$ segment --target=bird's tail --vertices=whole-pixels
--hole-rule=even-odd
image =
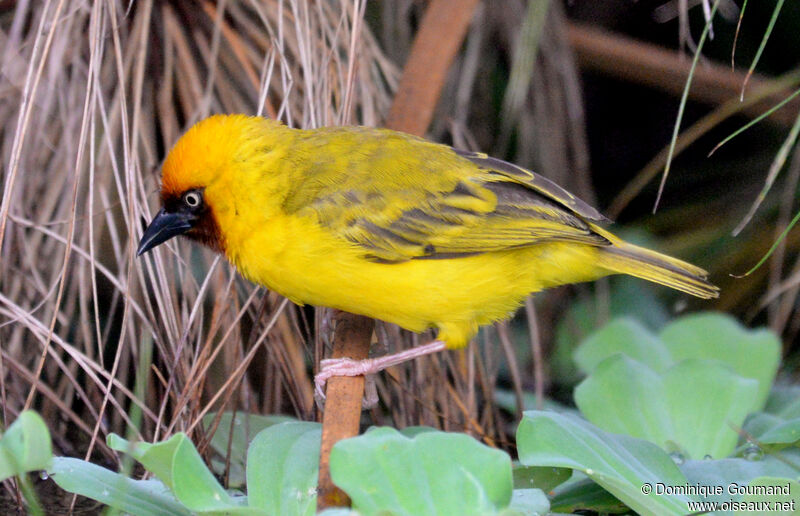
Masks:
[[[615,245],[602,248],[601,263],[603,267],[615,273],[627,274],[668,286],[704,299],[715,298],[719,296],[719,288],[712,284],[707,279],[708,273],[704,270],[688,263],[656,252],[623,242],[619,242]]]

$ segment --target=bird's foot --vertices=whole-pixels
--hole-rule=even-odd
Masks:
[[[358,376],[372,374],[371,363],[374,359],[355,360],[348,358],[337,358],[335,359],[323,359],[320,363],[320,372],[314,377],[315,387],[315,396],[319,399],[325,400],[324,388],[327,382],[331,377],[340,376]]]
[[[365,375],[364,395],[362,399],[362,410],[368,410],[377,405],[378,401],[377,388],[373,376],[369,371],[369,359],[359,361],[347,358],[340,359],[325,359],[321,361],[321,372],[315,376],[315,390],[314,397],[320,410],[323,408],[326,397],[324,390],[327,380],[332,377],[337,376],[354,376]]]
[[[394,354],[360,360],[355,360],[348,358],[325,359],[320,362],[321,370],[315,377],[315,397],[321,400],[325,398],[324,392],[325,384],[331,377],[340,376],[365,376],[377,373],[382,370],[418,357],[445,350],[445,342],[437,340],[421,346],[417,346]]]

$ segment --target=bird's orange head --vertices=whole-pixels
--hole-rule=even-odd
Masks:
[[[271,144],[270,139],[264,137],[282,125],[277,122],[261,118],[242,115],[215,115],[196,124],[179,139],[167,156],[162,168],[161,209],[146,229],[139,244],[138,256],[175,236],[183,234],[208,246],[218,252],[225,252],[225,232],[220,230],[219,217],[232,209],[234,191],[231,186],[242,176],[242,163],[253,163],[253,157]]]

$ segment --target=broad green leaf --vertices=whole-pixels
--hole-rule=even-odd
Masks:
[[[207,467],[189,438],[184,433],[178,433],[166,441],[155,443],[131,443],[114,434],[110,434],[107,440],[109,446],[113,449],[128,453],[159,478],[171,489],[178,501],[190,510],[200,513],[224,512],[231,514],[266,514],[259,510],[243,507],[227,493]]]
[[[129,454],[144,466],[146,470],[160,478],[170,489],[174,491],[173,476],[173,460],[178,443],[187,437],[181,433],[173,435],[169,440],[158,443],[131,442],[112,432],[106,439],[108,447],[117,451]],[[198,465],[204,468],[205,465],[200,458]]]
[[[786,420],[779,416],[765,413],[756,413],[749,416],[743,426],[745,433],[761,446],[770,446],[771,449],[775,447],[780,448],[800,442],[800,417],[792,419]]]
[[[756,380],[740,377],[719,361],[695,360],[684,360],[659,375],[647,366],[624,355],[615,355],[603,361],[575,390],[576,403],[587,419],[604,430],[628,435],[656,443],[668,452],[678,452],[690,458],[702,458],[708,455],[717,458],[727,457],[735,449],[738,435],[735,429],[741,428],[748,410],[757,394],[758,386]]]
[[[721,313],[702,313],[680,318],[666,326],[659,335],[675,361],[692,358],[715,360],[719,360],[727,364],[738,374],[746,378],[752,378],[758,382],[758,393],[752,404],[745,408],[751,412],[761,410],[766,401],[779,364],[781,346],[778,337],[767,329],[748,330],[732,317]]]
[[[550,510],[550,504],[545,492],[540,489],[515,489],[512,494],[511,503],[510,501],[509,509],[518,513],[524,516],[535,516],[548,514]]]
[[[674,437],[672,423],[667,405],[661,376],[646,365],[624,355],[616,354],[598,364],[590,376],[575,388],[575,401],[582,414],[595,425],[608,432],[623,434],[653,442],[670,451],[675,451],[670,444]]]
[[[499,388],[494,388],[494,401],[500,408],[512,414],[516,414],[517,408],[517,402],[516,395],[512,390]],[[578,411],[573,407],[565,405],[549,398],[544,398],[541,409],[559,412],[568,412],[577,415]],[[535,394],[530,392],[522,392],[523,404],[523,410],[537,410],[537,400]]]
[[[229,488],[245,486],[245,468],[248,446],[257,434],[264,429],[276,424],[297,420],[289,416],[252,414],[244,412],[226,412],[221,415],[218,424],[210,442],[210,446],[218,455],[212,459],[212,467],[219,476],[225,474],[225,468],[228,467],[227,476]],[[210,431],[218,413],[210,413],[203,417],[203,425],[206,431]]]
[[[742,499],[728,492],[728,487],[734,484],[744,486],[761,477],[768,477],[782,479],[784,484],[789,480],[797,479],[798,473],[797,465],[800,465],[800,450],[792,449],[773,454],[768,454],[757,460],[747,460],[743,458],[733,458],[717,460],[689,460],[679,466],[688,480],[689,485],[704,486],[705,490],[722,488],[720,493],[709,492],[701,493],[704,500],[721,502],[733,499]]]
[[[66,457],[55,457],[48,471],[50,477],[64,490],[87,497],[129,514],[140,516],[190,516],[192,512],[178,503],[165,485],[160,480],[133,480],[123,475],[83,460]]]
[[[746,437],[753,437],[756,441],[761,442],[760,437],[785,422],[783,418],[775,415],[763,412],[758,412],[749,415],[743,425],[743,429],[746,433]],[[746,443],[745,436],[744,435],[742,440]]]
[[[515,489],[524,489],[537,488],[542,490],[548,492],[557,486],[568,480],[572,474],[571,470],[565,468],[522,466],[516,463],[513,468],[513,484]]]
[[[422,433],[429,432],[435,432],[440,431],[432,427],[419,425],[420,426],[411,426],[403,428],[399,430],[402,435],[409,438],[413,438]],[[372,431],[371,427],[368,431]]]
[[[297,421],[297,419],[288,416],[274,415],[261,415],[242,412],[233,413],[225,412],[220,416],[220,420],[210,442],[210,446],[223,457],[227,455],[230,447],[231,460],[239,460],[244,465],[250,442],[263,430],[274,425],[287,422]],[[203,426],[208,432],[216,417],[217,413],[210,413],[203,417]]]
[[[758,437],[758,442],[765,444],[784,444],[788,445],[797,444],[800,440],[800,418],[796,418],[791,420],[785,421],[778,425],[769,429]]]
[[[555,488],[550,501],[552,511],[560,513],[574,513],[578,511],[591,511],[602,514],[612,514],[627,513],[631,510],[615,497],[592,480],[582,476],[581,480],[567,482]]]
[[[351,497],[355,509],[365,515],[384,514],[418,516],[480,515],[493,514],[508,506],[512,493],[512,477],[510,457],[506,453],[483,445],[467,435],[438,432],[422,432],[412,439],[391,428],[376,428],[361,436],[341,441],[332,450],[330,464],[333,481]]]
[[[679,496],[659,496],[642,494],[642,486],[646,483],[666,482],[675,485],[686,483],[686,479],[666,452],[649,442],[627,436],[608,433],[578,418],[550,412],[527,411],[517,431],[517,442],[520,462],[526,465],[564,467],[581,471],[631,508],[640,514],[653,515],[685,514],[689,497]]]
[[[575,360],[582,372],[589,374],[603,361],[611,356],[620,353],[648,366],[653,370],[658,372],[662,371],[671,365],[673,361],[660,339],[656,335],[634,319],[627,317],[621,317],[610,322],[586,338],[577,349],[574,356]]]
[[[599,297],[595,295],[587,296],[570,305],[565,314],[559,319],[555,332],[555,347],[551,360],[552,378],[561,385],[574,385],[584,376],[575,365],[574,352],[580,342],[595,331],[600,323],[597,313],[608,313],[613,317],[628,316],[652,328],[661,328],[669,319],[669,313],[654,294],[655,289],[638,279],[625,276],[617,276],[606,279],[610,286],[610,303],[606,306],[607,300],[603,300],[604,305],[601,309],[597,304]],[[648,247],[642,238],[648,235],[629,233],[621,236],[627,241]],[[658,292],[664,292],[668,289],[659,288]]]
[[[270,514],[288,516],[313,515],[316,509],[316,491],[320,451],[321,425],[317,423],[292,421],[268,427],[259,433],[252,442],[248,451],[247,462],[247,482],[250,505],[264,510]]]
[[[172,462],[172,481],[174,494],[179,501],[192,510],[199,512],[221,511],[239,514],[264,514],[259,511],[251,510],[244,507],[237,507],[235,502],[219,483],[205,464],[190,439],[184,434],[175,434],[179,436],[178,444],[174,449],[174,454]],[[160,452],[154,448],[159,445],[154,445],[153,449],[149,450],[144,459]],[[147,463],[142,461],[143,466]]]
[[[210,460],[210,470],[219,478],[225,478],[229,489],[244,489],[246,486],[246,474],[244,462],[234,461],[226,462],[224,458],[213,456]]]
[[[52,459],[52,447],[50,435],[47,426],[41,416],[31,410],[21,412],[16,420],[0,438],[0,480],[4,480],[12,476],[20,475],[28,472],[47,469]]]
[[[706,360],[686,360],[669,369],[663,377],[666,399],[674,433],[674,439],[690,458],[702,458],[708,455],[714,458],[724,458],[734,451],[739,436],[736,430],[741,428],[750,407],[755,404],[759,386],[755,380],[737,375],[718,362]]]

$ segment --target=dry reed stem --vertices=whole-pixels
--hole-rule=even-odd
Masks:
[[[63,0],[35,6],[23,1],[13,5],[14,16],[3,16],[0,31],[4,75],[0,76],[0,114],[13,122],[0,130],[3,198],[0,207],[0,344],[0,388],[6,425],[28,401],[47,417],[55,436],[74,426],[91,444],[77,453],[88,454],[96,442],[104,454],[115,457],[103,444],[106,433],[133,431],[139,438],[152,439],[175,430],[193,430],[204,413],[223,409],[226,398],[257,412],[261,406],[308,416],[312,402],[302,336],[289,316],[270,324],[257,320],[252,304],[258,291],[221,262],[214,268],[211,254],[178,242],[142,260],[134,260],[132,248],[155,204],[159,162],[183,129],[208,112],[231,110],[276,112],[278,104],[284,119],[303,126],[344,118],[343,91],[350,90],[348,110],[361,116],[357,122],[376,126],[390,99],[388,86],[396,81],[396,73],[369,36],[356,38],[352,20],[354,2],[307,4],[300,0],[230,1],[193,10],[189,1],[124,3],[118,2]],[[132,392],[141,345],[152,340],[156,356],[145,379],[145,397],[139,400]],[[279,374],[262,378],[264,387],[252,384],[241,359],[262,356]],[[127,414],[134,404],[142,409],[143,421],[132,422]],[[205,381],[213,371],[227,382]],[[358,56],[352,55],[354,41],[358,41]],[[258,352],[273,341],[268,354]]]

